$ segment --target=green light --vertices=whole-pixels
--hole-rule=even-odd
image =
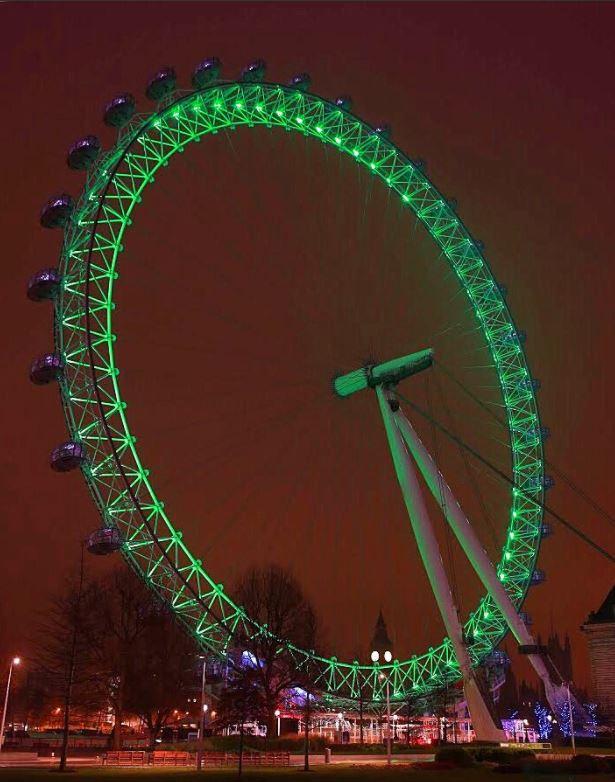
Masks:
[[[346,397],[351,395],[358,391],[368,388],[366,370],[362,368],[334,379],[334,389],[336,394],[341,397]]]
[[[373,388],[384,383],[395,384],[428,368],[433,362],[433,352],[429,349],[396,358],[383,363],[365,366],[346,374],[334,378],[334,389],[336,394],[341,397],[347,397],[359,391],[369,387]]]
[[[89,358],[80,320],[66,314],[82,310],[85,279],[84,264],[93,230],[100,240],[93,249],[93,265],[105,270],[95,284],[100,288],[117,278],[116,265],[125,229],[129,226],[133,205],[140,203],[143,189],[154,180],[157,170],[191,142],[240,123],[246,114],[228,113],[230,108],[249,110],[250,126],[281,126],[335,145],[366,168],[389,176],[385,181],[421,221],[457,277],[487,339],[501,386],[505,389],[505,411],[509,422],[536,421],[536,401],[532,390],[517,392],[518,379],[528,376],[523,349],[514,343],[500,348],[497,335],[515,327],[498,297],[484,294],[493,290],[493,277],[463,223],[448,217],[448,207],[425,174],[415,167],[386,139],[378,138],[376,153],[367,151],[368,126],[348,112],[342,112],[314,94],[303,95],[298,105],[296,93],[280,85],[222,82],[204,94],[187,94],[140,126],[131,124],[138,155],[127,154],[104,170],[93,170],[76,217],[84,228],[62,251],[61,268],[68,280],[61,306],[57,304],[58,350],[70,345],[68,364],[79,371],[68,374],[61,392],[74,422],[89,417],[96,404],[91,387],[80,385]],[[210,629],[207,617],[182,598],[177,601],[179,590],[194,587],[212,606],[225,629],[233,632],[239,609],[216,587],[207,572],[183,544],[178,552],[176,582],[170,589],[179,616],[204,645],[225,653],[218,627]],[[117,382],[112,333],[113,292],[112,287],[100,294],[107,318],[95,317],[102,333],[97,338],[98,379],[104,398],[116,402],[105,410],[117,441],[123,445],[118,461],[131,476],[145,480],[129,431]],[[515,606],[520,608],[537,554],[542,507],[525,504],[509,511],[506,549],[501,551],[500,572],[512,583]],[[361,665],[351,682],[348,675],[349,665],[332,658],[318,661],[323,690],[356,698],[360,686],[381,698],[381,686],[374,683],[374,667]],[[419,692],[427,692],[434,686],[428,678],[433,671],[437,682],[447,675],[448,642],[399,663],[400,679]],[[132,527],[127,511],[115,500],[107,499],[106,511],[127,531],[131,552],[145,552],[137,566],[160,584],[163,570],[155,564],[158,548],[146,527]],[[99,495],[108,498],[109,481],[123,482],[115,464],[103,461],[110,450],[104,432],[88,428],[87,439],[92,445],[92,483]],[[480,652],[485,654],[502,637],[503,625],[500,616],[483,601],[466,622],[466,630],[481,639]],[[521,439],[513,431],[512,474],[518,486],[527,486],[529,464],[533,474],[543,470],[541,442],[516,447]],[[366,381],[364,368],[335,381],[340,396],[364,387]],[[158,520],[164,540],[174,540],[171,521],[165,516]],[[148,484],[142,489],[156,508],[154,489]],[[160,150],[160,131],[168,131],[169,144]],[[523,517],[523,533],[514,534],[519,515]],[[298,660],[311,659],[309,653],[296,650]],[[517,505],[523,494],[515,489],[513,503]],[[306,111],[306,117],[295,115],[298,107]],[[123,140],[111,154],[122,153]],[[174,121],[189,115],[190,123]],[[377,159],[366,160],[366,154],[378,154]],[[325,667],[332,677],[322,678]],[[322,124],[311,124],[320,115]]]

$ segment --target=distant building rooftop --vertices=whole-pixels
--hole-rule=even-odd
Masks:
[[[377,620],[372,640],[372,648],[382,653],[386,650],[392,650],[392,642],[388,635],[386,624],[381,609],[380,611]]]
[[[595,612],[591,612],[585,624],[590,625],[615,623],[615,584],[606,597],[599,609]]]

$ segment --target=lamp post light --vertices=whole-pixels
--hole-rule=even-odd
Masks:
[[[573,714],[571,700],[570,685],[570,681],[567,684],[567,697],[569,713],[569,725],[571,740],[572,752],[573,756],[576,755],[575,735],[574,730]]]
[[[21,661],[20,657],[17,656],[12,658],[10,663],[5,695],[1,724],[0,725],[0,751],[2,750],[4,739],[4,733],[7,711],[8,703],[13,667],[20,665]]]
[[[205,699],[206,671],[206,656],[200,655],[199,657],[202,661],[201,692],[200,707],[199,745],[197,752],[197,771],[202,769],[203,744],[204,740],[204,733],[205,715],[208,709]]]
[[[281,720],[280,716],[281,714],[280,709],[276,709],[274,713],[275,716],[277,721],[277,737],[279,738],[281,734]]]
[[[379,675],[379,679],[385,681],[386,689],[387,730],[387,765],[391,766],[391,734],[390,725],[391,721],[390,704],[390,689],[389,676],[382,672]],[[380,657],[379,651],[375,650],[371,652],[371,661],[378,664]],[[392,651],[386,650],[383,655],[385,662],[389,664],[392,660]]]

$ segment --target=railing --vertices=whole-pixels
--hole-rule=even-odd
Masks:
[[[143,766],[148,764],[147,752],[143,751],[113,751],[103,754],[103,765],[120,766]]]
[[[108,766],[196,766],[196,754],[189,752],[159,750],[154,752],[136,751],[111,751],[104,754],[102,763]],[[248,751],[243,753],[242,762],[244,766],[258,766],[263,767],[290,766],[290,754],[286,752],[258,752]],[[240,756],[236,753],[207,751],[203,753],[202,760],[204,767],[221,767],[238,766]]]

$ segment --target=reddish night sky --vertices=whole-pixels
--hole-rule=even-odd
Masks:
[[[614,6],[607,4],[64,4],[2,5],[2,67],[6,112],[3,133],[5,298],[3,310],[7,363],[4,387],[3,522],[0,528],[0,570],[4,576],[0,645],[25,652],[35,614],[77,559],[79,542],[98,522],[80,475],[57,476],[47,467],[48,451],[65,436],[57,393],[27,383],[28,361],[51,345],[51,311],[24,299],[27,275],[57,259],[60,236],[38,227],[38,210],[47,196],[62,189],[76,194],[83,180],[64,166],[65,149],[78,135],[97,132],[107,147],[114,138],[100,120],[102,102],[124,90],[141,97],[145,81],[160,65],[173,64],[186,88],[193,65],[211,53],[220,56],[229,77],[256,56],[267,60],[272,81],[306,70],[323,97],[351,92],[357,113],[371,122],[389,121],[400,148],[429,161],[429,174],[442,191],[459,199],[459,215],[483,242],[496,277],[506,283],[515,320],[528,333],[527,352],[533,372],[543,382],[539,399],[543,422],[552,429],[546,456],[607,509],[615,509],[611,453],[614,427],[609,393],[615,382],[611,192],[615,169],[612,147],[615,107],[612,85]],[[349,164],[296,137],[239,133],[196,146],[165,172],[144,203],[127,244],[118,289],[118,357],[132,426],[172,517],[219,579],[229,584],[247,563],[274,559],[292,565],[323,617],[330,643],[348,655],[365,646],[379,606],[385,611],[400,656],[438,640],[438,629],[394,481],[372,399],[334,401],[325,385],[335,370],[352,368],[373,352],[383,359],[420,348],[443,324],[466,321],[459,344],[442,342],[441,351],[476,391],[494,378],[469,373],[467,355],[485,358],[451,277],[439,278],[426,242],[409,243],[401,214]],[[587,661],[579,625],[613,585],[613,568],[555,523],[555,535],[545,542],[539,563],[549,578],[525,603],[543,637],[554,627],[572,636],[580,683],[586,683]],[[615,530],[560,484],[548,497],[551,504],[612,551]],[[504,455],[487,422],[452,401],[464,435],[500,463]],[[472,515],[472,499],[451,452],[446,472]],[[478,473],[497,517],[502,491],[488,476]],[[454,552],[459,589],[468,598],[476,591]],[[502,539],[502,518],[490,542],[487,526],[481,530],[488,548]],[[425,401],[427,379],[415,386]]]

